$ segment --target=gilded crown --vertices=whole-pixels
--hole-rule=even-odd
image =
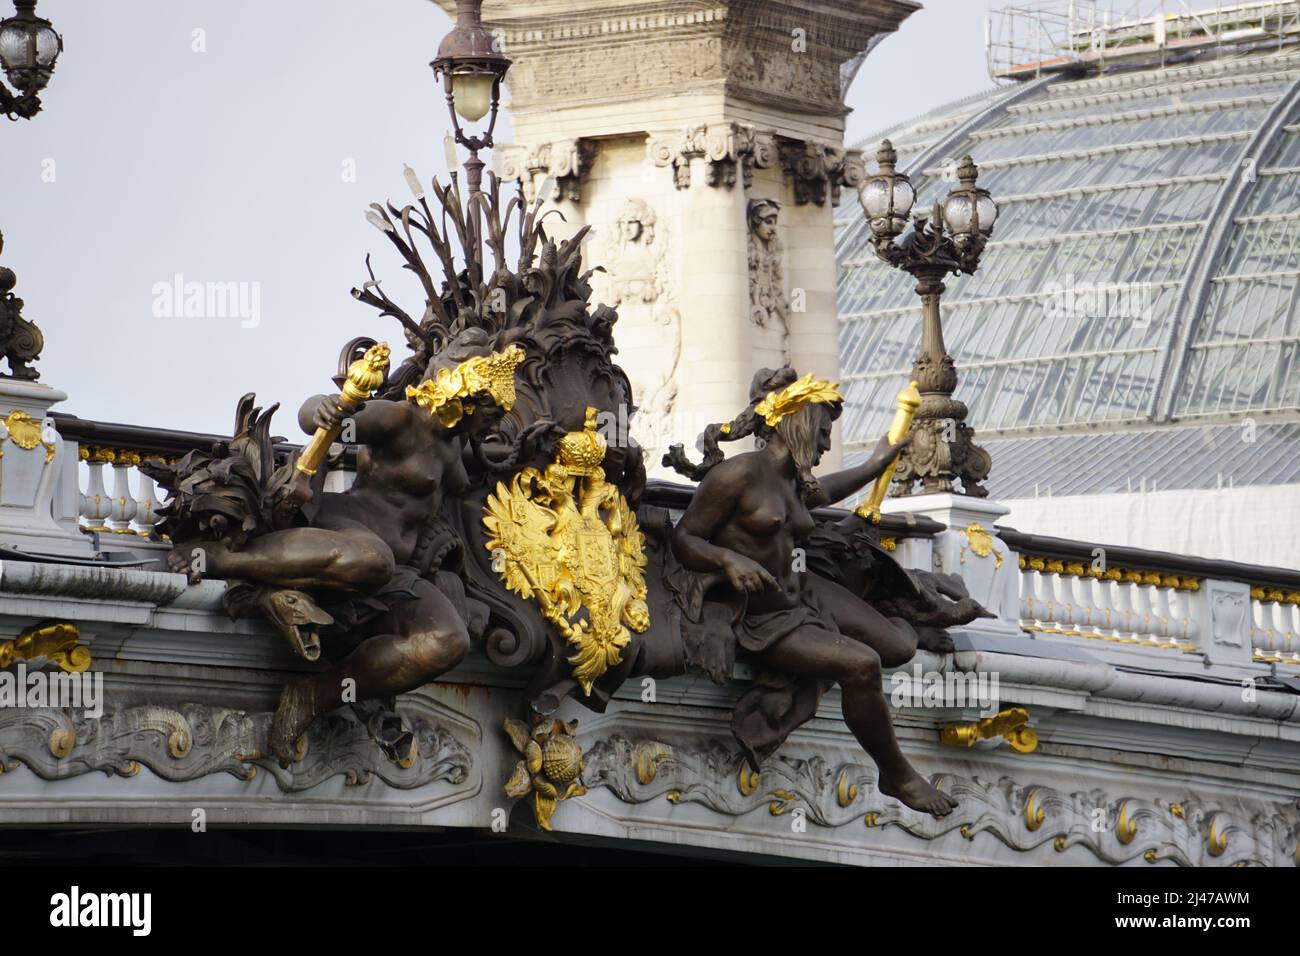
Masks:
[[[586,417],[583,431],[566,433],[558,442],[556,457],[557,463],[568,468],[581,469],[593,469],[599,467],[603,462],[607,448],[607,440],[596,431],[597,409],[589,406],[586,411]]]

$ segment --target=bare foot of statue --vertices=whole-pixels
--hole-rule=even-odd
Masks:
[[[167,555],[166,560],[169,570],[175,573],[185,574],[193,585],[198,583],[206,576],[222,577],[221,562],[231,554],[230,549],[220,541],[195,540],[189,542],[177,543]]]
[[[950,814],[958,805],[956,800],[933,786],[909,767],[906,775],[897,781],[887,777],[882,773],[878,782],[878,788],[881,793],[894,798],[915,810],[933,815],[938,818]]]
[[[272,753],[286,770],[296,759],[295,753],[297,741],[311,724],[315,716],[312,706],[312,694],[307,681],[292,681],[283,688],[279,704],[268,733],[268,743]]]

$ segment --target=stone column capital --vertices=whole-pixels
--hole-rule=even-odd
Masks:
[[[775,137],[772,132],[757,130],[750,125],[732,122],[689,127],[678,133],[652,134],[647,146],[648,158],[658,167],[673,167],[675,184],[679,190],[691,187],[691,159],[702,158],[708,163],[705,181],[711,187],[733,187],[740,178],[746,188],[751,186],[754,168],[765,169],[774,165],[778,157]]]
[[[527,198],[531,201],[535,198],[537,176],[551,176],[555,180],[550,195],[542,198],[553,202],[564,200],[580,202],[583,182],[596,156],[596,147],[593,140],[579,137],[554,140],[534,145],[513,145],[504,147],[501,172],[504,181],[522,180]]]
[[[839,205],[843,186],[856,191],[866,179],[866,163],[862,151],[823,141],[782,139],[780,148],[780,158],[784,170],[793,180],[796,203],[801,206],[810,203],[823,206],[829,196],[832,205]]]

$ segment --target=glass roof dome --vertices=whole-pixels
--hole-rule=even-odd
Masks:
[[[1116,454],[1133,454],[1133,432],[1197,428],[1182,437],[1188,448],[1247,418],[1260,428],[1279,430],[1273,451],[1291,462],[1290,468],[1252,468],[1238,483],[1267,472],[1269,482],[1300,480],[1296,427],[1300,415],[1300,49],[1276,46],[1174,66],[1144,66],[1087,76],[1059,75],[1035,78],[947,105],[858,144],[871,158],[881,138],[890,137],[917,189],[919,208],[948,192],[960,157],[972,153],[1002,212],[977,274],[950,278],[943,302],[944,337],[960,373],[957,397],[970,407],[969,421],[993,457],[992,495],[1015,498],[1069,465],[1079,492],[1109,490],[1099,467],[1095,481],[1078,481],[1078,471],[1105,463],[1113,473]],[[861,210],[844,203],[837,226],[845,451],[851,460],[871,448],[890,423],[895,395],[906,381],[920,342],[920,310],[911,277],[877,260]],[[1203,486],[1192,468],[1181,480],[1186,487]],[[1091,436],[1085,460],[1078,459],[1079,436]],[[1097,441],[1105,434],[1116,436],[1114,450]]]

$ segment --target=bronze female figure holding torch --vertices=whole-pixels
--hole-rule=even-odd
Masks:
[[[683,567],[703,577],[702,587],[727,586],[745,604],[733,626],[735,642],[763,669],[818,689],[801,719],[811,716],[825,681],[840,685],[844,720],[879,768],[878,789],[915,809],[941,817],[953,811],[957,802],[931,785],[907,761],[895,740],[880,670],[907,662],[916,651],[916,632],[899,618],[888,619],[844,588],[801,569],[795,550],[815,528],[811,509],[842,500],[881,476],[908,442],[883,440],[861,465],[816,479],[811,471],[831,445],[831,429],[844,401],[834,384],[798,374],[788,367],[775,371],[763,369],[754,377],[749,407],[730,423],[709,426],[703,437],[704,463],[693,466],[676,445],[664,462],[701,483],[672,535],[672,551]],[[718,440],[735,440],[752,435],[762,440],[758,450],[723,459]],[[737,708],[737,734],[744,744],[743,724],[750,719]],[[751,764],[771,749],[748,753]]]

